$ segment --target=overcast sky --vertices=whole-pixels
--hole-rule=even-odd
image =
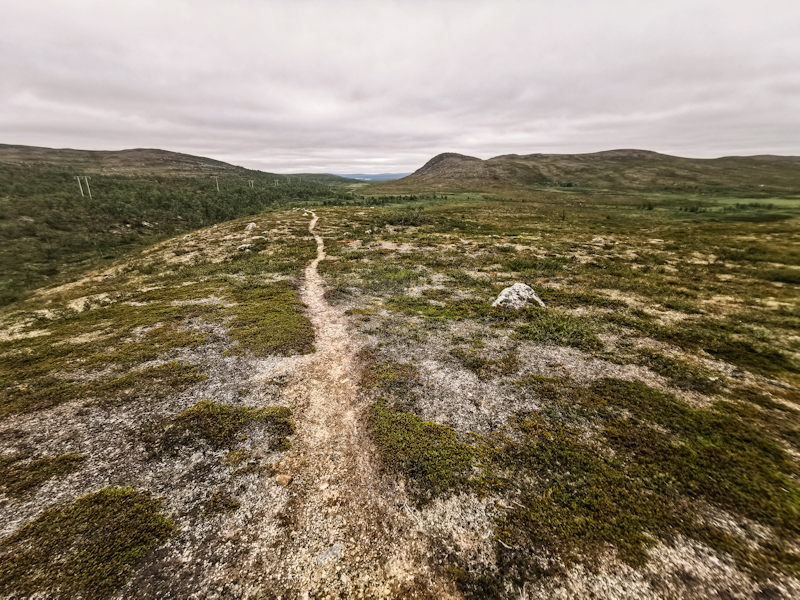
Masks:
[[[484,158],[507,153],[575,153],[617,148],[641,148],[694,157],[767,153],[800,155],[800,0],[604,0],[451,1],[159,0],[0,0],[0,143],[91,149],[160,148],[197,154],[275,172],[393,172],[414,170],[438,152],[455,151]]]

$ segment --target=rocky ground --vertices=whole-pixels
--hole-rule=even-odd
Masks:
[[[653,259],[657,231],[596,236],[575,226],[566,243],[558,213],[509,222],[497,207],[400,213],[375,209],[323,208],[272,213],[215,227],[157,245],[137,257],[40,295],[3,315],[2,475],[0,570],[3,597],[166,598],[378,598],[382,597],[637,598],[789,598],[799,596],[797,526],[796,374],[724,360],[723,347],[684,345],[668,327],[746,310],[761,315],[751,355],[790,356],[795,292],[777,285],[747,305],[737,304],[722,288],[653,298],[670,269],[654,270],[638,289],[615,289],[610,274],[589,293],[586,283],[598,261]],[[615,441],[634,430],[643,432],[690,468],[724,478],[706,486],[766,496],[763,513],[701,490],[657,481],[663,464]],[[504,287],[521,280],[534,286],[548,308],[492,309],[490,303]],[[130,555],[101,581],[67,565],[82,551],[89,557],[81,565]],[[661,508],[655,521],[602,486],[624,482],[631,495]],[[141,492],[137,506],[99,502],[97,493],[119,488]],[[718,286],[739,286],[746,266],[716,264]],[[616,384],[665,408],[651,412],[610,394]],[[710,438],[707,427],[738,427],[735,440]],[[747,459],[772,461],[768,472],[744,469]],[[712,471],[705,459],[706,450],[732,468]],[[88,499],[102,506],[95,512],[68,512]],[[79,532],[57,547],[55,527]],[[100,556],[80,545],[90,538],[106,552]],[[118,519],[109,536],[98,523]],[[697,424],[684,430],[671,413]],[[585,504],[593,494],[611,505]],[[661,266],[683,258],[665,253]],[[688,291],[689,279],[668,284]],[[684,510],[688,527],[674,520]],[[127,547],[118,539],[131,530]]]

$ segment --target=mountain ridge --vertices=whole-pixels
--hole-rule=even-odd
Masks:
[[[410,176],[390,182],[373,184],[370,189],[376,193],[391,191],[493,191],[511,188],[574,187],[594,189],[649,191],[753,191],[777,193],[800,193],[800,157],[775,155],[729,156],[706,159],[686,158],[640,149],[614,149],[594,153],[574,154],[509,154],[483,159],[453,152],[438,153]]]
[[[85,167],[99,173],[129,172],[133,171],[180,175],[195,175],[203,171],[245,172],[251,170],[214,159],[166,150],[147,148],[137,148],[111,151],[103,150],[84,150],[68,148],[56,149],[36,146],[0,144],[0,162],[10,164],[19,164],[44,163],[55,166]]]

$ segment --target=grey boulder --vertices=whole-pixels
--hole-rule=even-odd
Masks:
[[[546,306],[530,286],[522,283],[516,283],[502,290],[495,301],[492,304],[493,307],[500,306],[516,309],[526,306],[532,300],[538,303],[542,308]]]

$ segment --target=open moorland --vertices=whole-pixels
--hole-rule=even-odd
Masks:
[[[681,191],[515,186],[493,191],[445,190],[401,181],[382,184],[315,183],[314,195],[281,199],[229,221],[194,223],[176,235],[138,241],[117,255],[87,256],[82,266],[45,285],[29,283],[0,313],[0,596],[10,598],[792,598],[800,596],[800,244],[800,198],[792,193],[692,193]],[[515,309],[491,305],[501,291],[515,283],[531,285],[543,302]],[[5,208],[20,211],[22,203],[9,195]]]

